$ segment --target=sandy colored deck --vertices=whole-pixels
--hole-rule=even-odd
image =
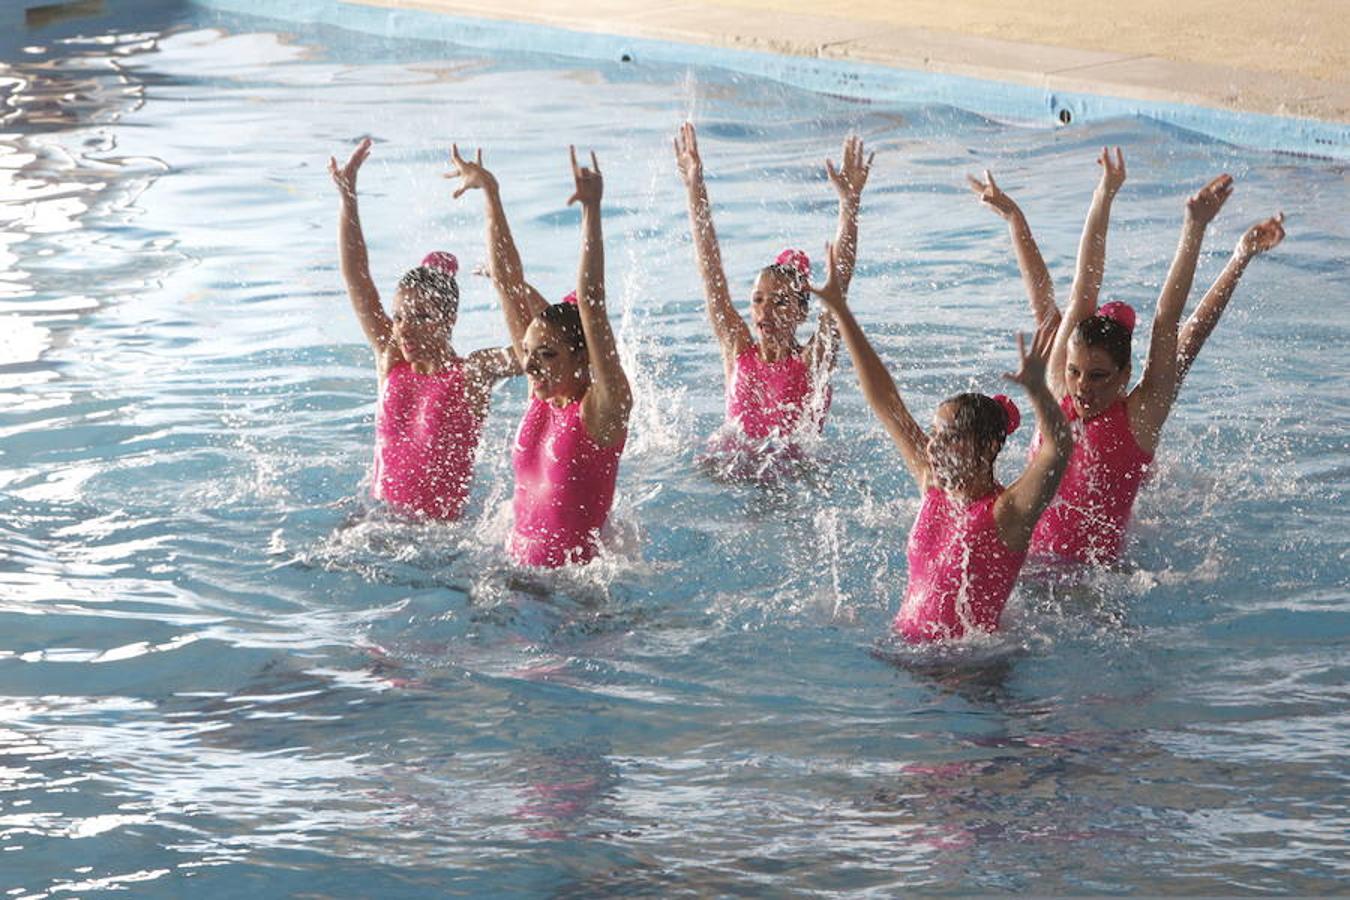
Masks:
[[[992,79],[1062,91],[1077,91],[1150,101],[1170,101],[1234,110],[1350,122],[1350,0],[1016,0],[834,0],[829,4],[787,0],[359,0],[373,5],[437,11],[455,15],[529,22],[575,30],[874,63],[903,68]]]

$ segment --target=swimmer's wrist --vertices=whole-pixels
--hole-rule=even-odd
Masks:
[[[1197,219],[1188,209],[1184,216],[1182,232],[1182,241],[1185,242],[1199,241],[1203,239],[1203,235],[1207,228],[1208,222],[1204,220]]]

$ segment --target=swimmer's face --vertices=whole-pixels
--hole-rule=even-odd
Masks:
[[[998,449],[983,446],[974,432],[957,424],[957,405],[949,401],[940,405],[935,413],[926,450],[927,458],[932,474],[940,487],[951,488],[975,479],[991,466]]]
[[[1088,419],[1104,411],[1123,395],[1130,377],[1130,367],[1121,368],[1117,365],[1108,351],[1100,347],[1089,347],[1075,335],[1068,344],[1065,374],[1065,386],[1077,413],[1082,419]]]
[[[556,326],[537,318],[528,327],[522,343],[525,354],[524,369],[532,395],[543,401],[569,401],[581,396],[590,383],[587,362],[584,352],[575,352],[569,347],[564,334]]]
[[[417,291],[400,288],[395,293],[393,307],[393,338],[404,358],[411,362],[428,362],[441,358],[446,352],[455,320],[454,314],[448,314],[443,305]]]
[[[751,303],[752,332],[756,339],[785,340],[791,339],[797,328],[806,320],[806,311],[801,301],[801,295],[790,278],[774,272],[766,271],[760,273],[755,283]]]

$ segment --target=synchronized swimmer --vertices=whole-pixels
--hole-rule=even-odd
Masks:
[[[1038,328],[1056,329],[1047,382],[1073,426],[1075,447],[1057,496],[1038,524],[1030,546],[1032,554],[1084,563],[1111,564],[1120,558],[1133,505],[1149,467],[1183,379],[1218,320],[1249,261],[1283,239],[1282,214],[1250,228],[1239,242],[1233,257],[1184,327],[1179,323],[1190,291],[1205,230],[1233,191],[1232,177],[1220,174],[1186,200],[1180,241],[1157,302],[1146,366],[1138,383],[1130,390],[1132,335],[1136,319],[1133,308],[1119,300],[1097,307],[1104,272],[1106,241],[1111,204],[1126,179],[1123,152],[1103,148],[1097,162],[1103,169],[1083,229],[1068,310],[1062,317],[1055,303],[1052,281],[1023,212],[986,171],[985,180],[967,179],[981,201],[1007,220],[1026,291]]]
[[[836,363],[840,333],[828,308],[820,313],[816,333],[802,346],[795,335],[808,316],[810,258],[801,250],[787,249],[761,270],[752,289],[750,328],[734,307],[722,263],[693,123],[684,123],[674,144],[678,170],[687,188],[690,224],[697,264],[703,282],[708,316],[722,355],[725,380],[726,418],[741,434],[753,441],[791,436],[806,420],[817,432],[823,429],[830,396],[828,382]],[[838,258],[837,282],[844,292],[852,278],[856,258],[858,213],[871,159],[865,159],[861,138],[850,137],[844,143],[841,169],[836,171],[831,160],[826,160],[826,171],[839,196],[838,226],[834,244]]]
[[[861,197],[873,160],[857,136],[845,139],[840,167],[826,159],[826,173],[840,200],[836,236],[826,245],[824,281],[813,285],[808,255],[791,248],[761,270],[751,292],[749,326],[736,309],[725,277],[694,126],[685,122],[674,140],[677,169],[687,189],[690,226],[709,319],[723,359],[727,426],[753,444],[823,429],[841,337],[853,360],[862,393],[894,443],[924,498],[907,543],[908,585],[892,628],[904,641],[923,643],[994,631],[1027,556],[1098,565],[1119,561],[1131,511],[1182,381],[1221,316],[1249,262],[1284,239],[1282,214],[1253,226],[1242,236],[1227,266],[1185,324],[1181,323],[1205,231],[1233,191],[1232,177],[1219,175],[1186,200],[1179,244],[1159,296],[1144,375],[1129,389],[1134,310],[1120,301],[1099,305],[1111,204],[1126,179],[1123,152],[1102,149],[1100,178],[1084,225],[1070,301],[1064,314],[1055,305],[1053,284],[1024,214],[988,173],[968,181],[983,203],[1006,220],[1037,329],[1029,343],[1017,333],[1018,367],[1003,378],[1022,387],[1038,424],[1023,473],[1005,488],[994,477],[994,461],[1021,418],[1016,404],[1003,394],[958,393],[939,404],[928,432],[916,421],[847,302],[856,261]],[[549,568],[587,563],[597,556],[613,498],[633,400],[607,313],[601,207],[603,180],[595,153],[584,167],[571,149],[573,192],[567,202],[581,207],[581,250],[575,291],[552,305],[526,278],[494,178],[478,151],[471,161],[452,148],[454,196],[483,191],[489,268],[512,343],[459,357],[450,345],[458,308],[457,261],[449,252],[432,252],[400,279],[389,315],[371,278],[357,204],[356,175],[371,150],[367,138],[342,167],[332,158],[328,167],[340,194],[339,247],[341,270],[355,313],[375,354],[379,386],[372,493],[395,509],[416,517],[447,521],[461,517],[469,493],[473,463],[494,382],[524,373],[530,396],[511,453],[516,479],[508,553],[519,565]],[[804,345],[796,339],[814,293],[822,302],[816,332]]]

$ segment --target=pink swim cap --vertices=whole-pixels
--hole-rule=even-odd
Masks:
[[[571,291],[562,298],[561,303],[576,306],[578,305],[578,298],[575,291]]]
[[[457,258],[451,253],[444,251],[434,251],[427,254],[419,264],[423,267],[430,268],[444,273],[452,277],[456,275],[459,267]]]
[[[789,248],[784,250],[775,258],[775,264],[795,270],[804,278],[810,278],[810,261],[808,255],[800,250]]]
[[[1136,323],[1136,313],[1128,304],[1118,301],[1112,301],[1101,306],[1097,311],[1097,315],[1113,320],[1122,326],[1132,334]]]
[[[996,394],[991,398],[1001,406],[1005,414],[1005,434],[1010,435],[1020,426],[1020,411],[1013,401],[1007,395],[1001,394]]]

